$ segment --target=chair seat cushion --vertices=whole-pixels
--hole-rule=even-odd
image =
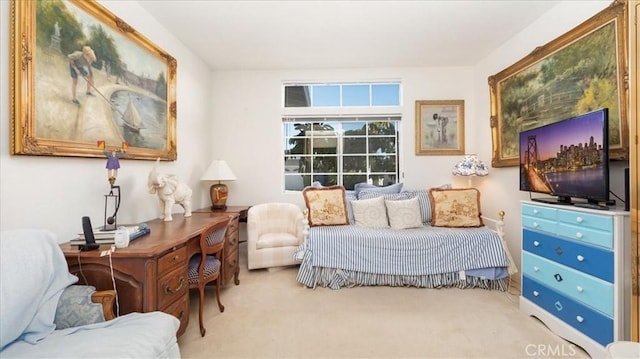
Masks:
[[[210,255],[206,257],[204,272],[204,276],[209,277],[219,272],[221,267],[221,262],[214,256]],[[189,266],[189,270],[188,274],[190,283],[197,283],[198,279],[198,269],[200,262],[201,258],[201,254],[196,254],[190,259]]]
[[[271,248],[280,247],[297,246],[300,244],[298,238],[294,235],[290,233],[268,233],[260,236],[256,243],[256,248],[259,249]]]

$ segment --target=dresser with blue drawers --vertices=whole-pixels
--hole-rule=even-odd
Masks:
[[[580,346],[594,358],[606,356],[605,346],[614,341],[629,340],[630,280],[630,240],[629,213],[615,210],[605,211],[524,201],[521,203],[522,223],[522,294],[520,298],[520,309],[527,314],[537,317],[556,334]]]

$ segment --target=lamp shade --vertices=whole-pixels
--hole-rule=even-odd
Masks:
[[[488,168],[485,164],[478,159],[477,155],[472,154],[470,155],[465,155],[463,159],[455,165],[452,171],[453,175],[462,176],[485,176],[489,174]]]
[[[213,160],[205,172],[200,179],[202,181],[227,181],[236,180],[236,177],[228,165],[225,160]]]

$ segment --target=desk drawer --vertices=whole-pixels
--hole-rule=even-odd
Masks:
[[[161,276],[177,267],[185,267],[187,262],[187,249],[185,245],[172,251],[164,255],[158,259],[158,275]]]
[[[606,215],[600,215],[583,212],[570,211],[564,210],[558,210],[558,221],[561,222],[573,225],[595,229],[606,232],[612,232],[613,228],[613,217]]]
[[[522,282],[522,290],[523,296],[545,310],[601,344],[605,346],[613,341],[613,333],[614,331],[612,319],[577,302],[541,284],[525,275]]]
[[[239,226],[237,217],[230,222],[227,231],[225,238],[225,252],[236,251],[238,247],[239,231]]]
[[[523,274],[575,300],[585,304],[613,318],[613,285],[605,281],[551,261],[524,251],[522,253],[522,266]]]
[[[558,235],[578,241],[595,245],[609,249],[613,249],[613,233],[609,231],[602,231],[581,226],[572,225],[561,222],[562,223],[558,223]]]
[[[557,210],[553,208],[541,206],[538,206],[523,204],[521,208],[522,215],[531,217],[539,219],[545,219],[556,222],[557,217]]]
[[[157,308],[164,308],[173,301],[182,296],[186,297],[189,284],[187,274],[187,270],[186,265],[174,270],[166,275],[161,277],[158,281],[157,294]]]
[[[545,233],[555,234],[557,230],[557,223],[553,221],[532,217],[526,216],[522,216],[522,227],[538,231],[547,232]]]
[[[523,229],[523,249],[527,251],[578,270],[582,272],[590,274],[609,282],[613,282],[614,259],[613,252],[605,249],[590,245],[562,239],[542,233]]]
[[[181,298],[173,303],[171,303],[168,307],[164,308],[159,308],[160,311],[167,313],[172,315],[180,320],[180,326],[177,333],[182,334],[186,328],[189,321],[188,296],[185,295]]]
[[[225,252],[225,256],[223,272],[223,279],[222,281],[224,285],[229,282],[234,277],[237,270],[239,270],[239,251],[236,249],[229,253]]]

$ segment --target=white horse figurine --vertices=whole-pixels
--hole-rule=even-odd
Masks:
[[[188,217],[192,216],[191,207],[192,190],[184,183],[179,180],[176,175],[168,174],[159,174],[156,170],[160,159],[158,158],[155,165],[149,174],[148,181],[148,187],[149,193],[158,195],[160,204],[161,214],[159,218],[165,221],[172,221],[172,208],[174,204],[178,204],[182,206],[185,212],[183,217]]]

